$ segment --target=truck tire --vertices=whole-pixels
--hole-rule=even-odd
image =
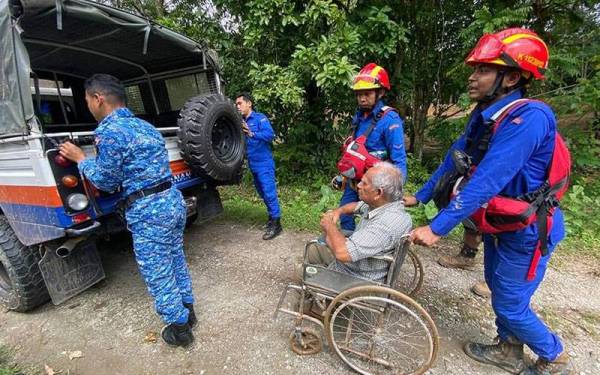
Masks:
[[[209,94],[190,98],[185,104],[179,113],[178,126],[179,148],[184,159],[195,172],[206,175],[219,182],[227,182],[236,178],[241,168],[245,154],[245,145],[242,127],[242,119],[233,102],[220,94]]]
[[[49,300],[49,295],[47,290],[38,265],[39,257],[38,251],[34,248],[23,245],[17,238],[6,217],[0,215],[0,302],[10,310],[20,312],[24,312],[34,308]]]

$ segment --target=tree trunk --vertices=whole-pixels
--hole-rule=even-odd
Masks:
[[[414,101],[412,113],[413,123],[413,132],[411,142],[411,146],[413,155],[417,160],[421,161],[423,156],[423,152],[425,137],[425,131],[427,127],[427,112],[431,102],[431,98],[426,93],[426,89],[422,87],[416,87],[414,91]]]
[[[155,6],[158,18],[163,17],[165,16],[165,11],[164,4],[163,0],[155,0]]]

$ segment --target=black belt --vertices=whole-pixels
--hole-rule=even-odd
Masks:
[[[167,181],[151,187],[139,190],[127,196],[123,201],[124,208],[126,209],[136,201],[142,198],[158,193],[162,192],[171,188],[172,184],[171,181]]]

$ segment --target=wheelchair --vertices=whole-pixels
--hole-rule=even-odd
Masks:
[[[395,249],[386,255],[374,257],[389,262],[389,269],[385,282],[379,283],[329,269],[325,266],[308,264],[308,249],[319,244],[318,240],[309,241],[304,248],[303,275],[301,285],[289,284],[283,291],[274,315],[275,320],[281,312],[295,317],[295,327],[289,338],[292,351],[300,355],[318,354],[323,348],[325,335],[328,346],[351,368],[361,374],[422,374],[434,364],[439,347],[439,337],[436,325],[426,311],[412,298],[423,284],[423,267],[416,253],[411,250],[408,236],[404,236]],[[297,305],[295,309],[283,306],[290,291],[298,295]],[[313,311],[306,311],[308,306],[317,306],[323,312],[318,314]]]

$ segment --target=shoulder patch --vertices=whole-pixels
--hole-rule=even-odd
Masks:
[[[523,121],[521,117],[516,117],[512,119],[511,123],[518,125],[520,125],[522,122]]]

